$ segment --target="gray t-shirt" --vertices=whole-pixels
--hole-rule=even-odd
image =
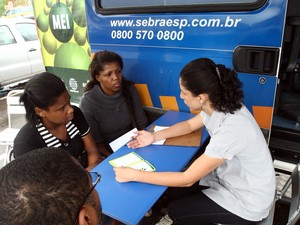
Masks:
[[[233,114],[218,112],[216,111],[210,116],[203,112],[200,113],[211,139],[204,153],[205,155],[215,158],[224,158],[225,162],[201,180],[199,184],[211,187],[203,191],[206,195],[218,204],[229,211],[247,220],[258,221],[267,216],[275,195],[275,175],[273,163],[266,141],[259,127],[250,112],[244,106]]]
[[[135,87],[132,84],[129,88],[129,92],[131,96],[132,100],[132,106],[133,112],[131,112],[126,101],[124,96],[121,91],[116,94],[112,96],[105,95],[99,86],[100,85],[95,85],[91,90],[85,93],[82,97],[79,105],[85,116],[90,126],[95,142],[98,143],[100,142],[104,144],[109,148],[108,143],[109,143],[127,132],[133,128],[134,125],[138,128],[144,127],[145,128],[148,124],[147,118],[142,107],[138,93]],[[135,124],[133,124],[133,120]]]

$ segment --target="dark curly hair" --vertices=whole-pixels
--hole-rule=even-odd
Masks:
[[[13,225],[73,225],[76,219],[78,211],[82,206],[83,200],[90,190],[90,183],[87,172],[78,164],[68,152],[60,148],[46,147],[29,152],[19,157],[5,166],[0,171],[0,224]],[[89,200],[94,208],[93,199],[89,199]]]
[[[217,65],[211,60],[207,58],[199,58],[192,61],[185,65],[180,74],[181,82],[183,86],[193,94],[193,96],[197,96],[204,93],[208,94],[208,95],[213,107],[218,111],[228,113],[232,113],[242,107],[243,99],[244,96],[242,88],[244,86],[238,78],[236,73],[232,70],[227,68],[223,65],[219,64]]]
[[[95,86],[93,85],[99,85],[99,83],[96,78],[97,75],[103,70],[105,65],[109,63],[117,62],[122,70],[123,68],[123,61],[121,57],[121,56],[114,52],[113,52],[105,50],[104,51],[100,51],[96,53],[95,54],[89,68],[91,76],[91,80],[87,83],[84,89],[85,93],[86,92],[90,90]],[[134,82],[126,79],[122,76],[122,92],[126,100],[129,109],[133,116],[133,109],[132,96],[131,96],[129,87],[134,84]]]

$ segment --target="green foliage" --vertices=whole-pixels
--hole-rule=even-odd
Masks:
[[[0,0],[0,17],[4,15],[5,14],[5,10],[4,6],[5,4],[5,0]]]

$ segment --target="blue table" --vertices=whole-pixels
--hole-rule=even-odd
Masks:
[[[143,218],[146,213],[154,204],[168,187],[135,182],[123,183],[118,183],[115,179],[113,168],[108,161],[117,158],[133,151],[135,151],[141,156],[152,164],[156,169],[156,171],[182,171],[196,153],[199,147],[176,146],[156,145],[151,145],[149,146],[134,150],[124,146],[115,152],[94,168],[93,171],[96,171],[102,175],[100,183],[96,186],[96,190],[98,191],[104,214],[126,224],[135,225]],[[188,113],[171,111],[170,110],[153,123],[155,125],[166,126],[170,126],[176,123],[193,117],[195,115]],[[201,146],[208,137],[208,135],[205,129],[202,133]]]

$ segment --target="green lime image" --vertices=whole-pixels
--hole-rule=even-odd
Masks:
[[[73,2],[73,0],[66,0],[66,4],[68,7],[72,6]]]
[[[50,8],[46,6],[45,5],[44,10],[45,15],[49,15],[50,9]]]
[[[46,32],[47,31],[49,26],[48,25],[48,16],[46,16],[44,12],[41,12],[38,16],[36,22],[37,22],[37,26],[42,32]]]
[[[69,41],[72,38],[73,34],[74,24],[72,15],[70,11],[67,6],[63,3],[59,2],[56,2],[51,8],[49,15],[49,25],[52,32],[56,39],[61,42],[65,43]]]
[[[86,42],[87,36],[86,32],[87,32],[86,28],[83,28],[78,26],[78,27],[75,28],[74,34],[74,38],[77,44],[83,46]]]
[[[51,8],[52,4],[52,0],[46,0],[46,4],[48,8]]]
[[[72,11],[73,16],[74,20],[78,26],[82,27],[86,27],[85,7],[85,1],[79,0],[73,0]]]
[[[48,32],[44,33],[42,41],[43,43],[43,45],[45,49],[48,53],[52,55],[56,53],[57,47],[57,42],[55,38],[53,36],[50,30]]]
[[[85,50],[81,47],[74,43],[69,42],[71,43],[66,43],[61,45],[58,49],[55,55],[54,62],[54,67],[67,68],[83,70],[87,70],[91,61],[89,56]]]

